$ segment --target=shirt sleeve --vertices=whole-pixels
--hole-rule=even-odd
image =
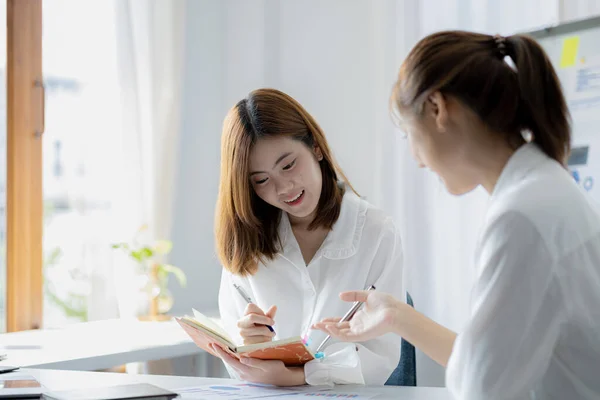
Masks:
[[[245,308],[245,304],[241,300],[238,300],[239,294],[234,293],[233,282],[231,275],[227,270],[223,269],[220,286],[218,300],[221,323],[226,332],[227,332],[236,345],[241,345],[243,342],[237,326],[237,322],[241,317]],[[240,379],[233,368],[229,367],[228,364],[224,363],[232,379]]]
[[[401,339],[391,333],[362,343],[334,343],[326,348],[324,358],[311,361],[305,365],[306,382],[311,385],[354,384],[383,385],[390,376],[398,364],[400,357]],[[400,234],[389,217],[384,221],[377,245],[377,250],[371,266],[367,284],[373,283],[377,290],[389,293],[399,299],[405,299],[403,280],[403,254]]]
[[[549,364],[566,313],[555,271],[556,264],[539,231],[528,218],[518,212],[510,212],[497,217],[484,232],[478,254],[478,263],[481,273],[474,289],[471,319],[466,328],[456,339],[446,373],[446,384],[456,399],[466,400],[477,399],[527,399]]]

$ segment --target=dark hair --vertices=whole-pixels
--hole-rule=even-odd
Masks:
[[[508,142],[513,145],[523,143],[521,132],[528,129],[532,134],[534,142],[550,157],[564,165],[570,152],[571,129],[569,113],[557,75],[546,53],[534,39],[524,35],[504,37],[460,31],[446,31],[430,35],[421,40],[411,51],[401,67],[391,100],[396,111],[407,109],[420,113],[427,98],[436,91],[453,96],[472,109],[484,123],[494,131],[506,134]],[[505,55],[511,58],[517,70],[504,61]]]
[[[268,204],[258,197],[252,188],[249,177],[249,155],[254,144],[260,139],[266,137],[286,136],[302,142],[312,150],[317,145],[320,149],[324,158],[320,162],[322,177],[322,188],[315,219],[309,224],[309,229],[320,227],[331,229],[339,217],[344,189],[337,186],[339,178],[352,188],[334,159],[322,130],[313,118],[298,102],[288,95],[275,89],[259,89],[250,93],[248,97],[238,102],[229,112],[224,121],[221,146],[221,172],[215,223],[217,254],[225,268],[234,274],[243,275],[256,273],[258,260],[273,259],[279,249],[278,227],[282,210]]]

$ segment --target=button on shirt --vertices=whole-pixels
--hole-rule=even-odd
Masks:
[[[449,362],[446,375],[447,386],[457,399],[538,399],[600,399],[600,213],[598,207],[576,184],[568,172],[559,164],[545,155],[535,144],[529,143],[517,150],[505,167],[494,189],[476,256],[479,277],[474,289],[471,319],[466,328],[457,338]]]
[[[295,336],[308,337],[310,349],[314,352],[326,335],[322,332],[310,330],[311,325],[327,317],[344,315],[353,304],[339,300],[339,292],[364,289],[373,284],[379,290],[390,293],[400,299],[404,298],[403,281],[403,256],[399,232],[391,218],[372,206],[348,189],[343,197],[340,215],[324,242],[309,264],[305,263],[286,214],[282,213],[279,232],[283,245],[282,251],[273,260],[260,265],[256,274],[247,277],[235,276],[224,270],[219,295],[219,303],[222,322],[226,330],[237,343],[242,343],[236,323],[243,315],[247,305],[233,287],[233,283],[241,285],[261,309],[266,310],[272,305],[278,306],[274,328],[276,335],[275,339],[284,339]],[[400,338],[390,334],[360,344],[342,343],[330,340],[324,351],[325,358],[311,361],[304,366],[306,382],[313,385],[342,384],[362,384],[383,385],[397,365],[400,357]]]

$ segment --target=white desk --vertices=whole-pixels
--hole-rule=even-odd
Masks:
[[[134,375],[110,373],[48,370],[25,369],[18,372],[33,375],[48,389],[53,391],[60,390],[91,388],[123,384],[146,382],[169,390],[210,384],[218,384],[231,383],[236,381],[224,379],[201,378],[151,375]],[[449,400],[453,399],[445,388],[384,387],[359,387],[349,386],[340,386],[336,389],[342,392],[364,393],[375,392],[381,394],[373,399],[419,400]]]
[[[193,355],[203,352],[192,341],[185,332],[175,321],[161,322],[144,322],[136,320],[116,319],[77,324],[62,329],[52,330],[46,329],[0,334],[0,353],[7,353],[7,358],[0,365],[14,365],[24,367],[89,371],[105,369],[133,362],[144,362]]]

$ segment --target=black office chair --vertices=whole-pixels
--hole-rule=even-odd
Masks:
[[[400,386],[416,386],[416,362],[415,349],[413,345],[401,338],[401,356],[398,365],[386,382],[385,385]],[[407,293],[407,304],[414,307],[413,301],[409,293]]]

